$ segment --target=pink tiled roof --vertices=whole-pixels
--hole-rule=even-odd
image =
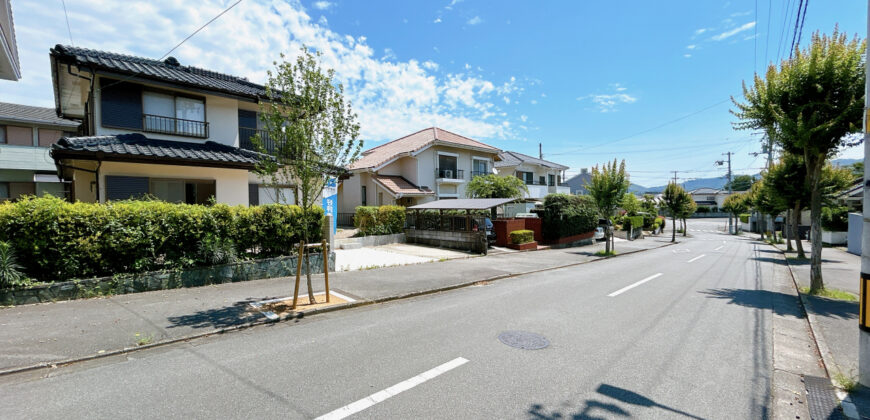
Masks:
[[[401,176],[374,175],[373,178],[384,187],[396,195],[402,194],[403,195],[433,195],[435,192],[427,188],[423,189],[415,185],[403,177]]]
[[[377,167],[400,155],[418,151],[437,141],[454,144],[458,147],[469,147],[488,150],[496,153],[501,151],[494,147],[460,135],[435,127],[431,127],[362,152],[363,156],[347,167],[352,170]]]

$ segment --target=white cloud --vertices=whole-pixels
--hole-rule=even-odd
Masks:
[[[627,93],[625,93],[626,89],[618,83],[610,84],[612,90],[617,93],[597,94],[593,94],[582,96],[577,98],[578,101],[588,101],[592,102],[597,110],[603,113],[617,111],[620,104],[628,104],[636,102],[637,98]]]
[[[751,15],[754,12],[751,10],[743,12],[737,12],[730,14],[730,17],[742,17]]]
[[[334,3],[327,1],[317,1],[313,3],[313,7],[319,10],[327,10],[334,6]]]
[[[438,73],[439,65],[435,61],[398,60],[381,44],[382,57],[362,36],[354,37],[332,31],[306,12],[298,0],[263,0],[263,2],[243,2],[207,27],[172,53],[181,63],[246,77],[252,81],[262,83],[280,52],[286,53],[288,60],[294,60],[303,44],[322,52],[323,67],[335,69],[336,78],[344,84],[346,94],[358,116],[363,140],[390,140],[433,124],[469,136],[484,139],[515,138],[514,127],[496,104],[521,93],[522,89],[516,81],[491,81],[477,75]],[[206,0],[194,8],[184,0],[154,0],[140,3],[97,0],[67,0],[73,36],[78,46],[154,58],[159,58],[172,46],[222,11],[227,6],[223,0]],[[36,2],[18,2],[16,6],[16,27],[23,78],[18,82],[0,81],[3,101],[54,107],[48,53],[48,47],[68,39],[63,15]]]
[[[687,54],[689,53],[685,54],[682,56],[685,58],[691,58],[692,56],[692,54]]]
[[[529,102],[533,105],[535,105],[539,102],[536,100],[532,100]]]
[[[437,18],[432,22],[435,23],[441,23],[442,21],[443,20],[439,17]]]
[[[528,119],[529,118],[525,115],[521,115],[520,118],[522,122],[526,122]]]
[[[690,50],[693,50],[697,48],[697,45],[693,44],[689,45],[686,48]]]
[[[756,23],[754,20],[738,27],[721,33],[710,38],[715,41],[721,41],[731,37],[737,34],[751,29],[755,27]]]
[[[695,29],[694,35],[696,36],[701,35],[709,30],[708,28],[701,28],[696,30]]]
[[[478,16],[474,16],[473,18],[469,19],[466,23],[470,25],[477,25],[483,22],[483,20]]]

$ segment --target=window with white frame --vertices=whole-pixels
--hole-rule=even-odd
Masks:
[[[203,137],[207,136],[205,121],[205,104],[203,99],[181,96],[165,93],[149,91],[144,91],[143,96],[144,130],[174,134],[189,135]]]
[[[472,160],[472,177],[477,176],[484,176],[489,174],[489,160],[484,158],[474,157]]]

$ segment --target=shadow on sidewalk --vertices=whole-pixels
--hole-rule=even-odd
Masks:
[[[257,313],[250,312],[250,303],[265,299],[255,299],[249,298],[247,300],[236,302],[231,305],[220,308],[198,311],[192,314],[168,317],[167,320],[172,324],[166,328],[189,327],[197,329],[204,328],[222,328],[249,323],[263,316]]]
[[[784,293],[762,290],[737,289],[712,289],[701,292],[712,298],[727,300],[731,304],[760,309],[773,309],[776,314],[793,316],[797,318],[803,318],[804,314],[799,305],[775,304],[776,301],[783,302],[794,301],[798,298]],[[845,319],[851,319],[856,318],[857,304],[852,302],[847,302],[815,297],[811,297],[813,301],[813,311],[817,316],[834,317]],[[815,299],[824,300],[824,302],[816,303]]]

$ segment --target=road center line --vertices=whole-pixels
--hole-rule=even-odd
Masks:
[[[464,364],[469,361],[463,357],[459,357],[450,361],[390,387],[328,413],[319,417],[315,420],[336,420],[344,418],[364,410],[395,395],[412,388]]]
[[[704,257],[705,257],[705,254],[702,254],[698,256],[687,261],[687,263],[691,263]]]
[[[720,246],[714,249],[714,251],[717,251],[723,248],[725,246],[723,245],[721,246]]]
[[[608,297],[614,297],[631,289],[656,278],[662,275],[662,273],[657,273],[630,285],[616,291],[608,295]]]

